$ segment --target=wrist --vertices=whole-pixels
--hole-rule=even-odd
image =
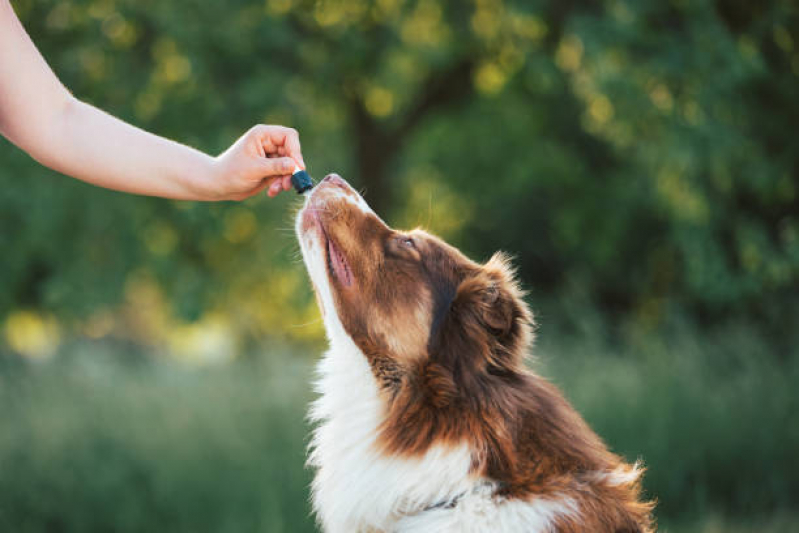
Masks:
[[[224,199],[224,194],[220,187],[222,172],[222,162],[217,158],[205,154],[201,154],[198,163],[194,168],[186,168],[187,174],[185,178],[185,187],[187,194],[187,199],[198,201],[216,201]]]

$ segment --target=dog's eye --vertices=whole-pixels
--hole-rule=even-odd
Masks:
[[[411,259],[418,260],[420,253],[414,238],[410,236],[399,234],[394,234],[390,239],[387,251],[402,259]]]

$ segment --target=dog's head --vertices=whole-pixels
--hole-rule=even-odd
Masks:
[[[508,260],[499,253],[485,264],[473,262],[453,247],[421,230],[401,231],[390,228],[371,210],[362,197],[337,175],[328,175],[308,196],[297,218],[297,231],[304,259],[313,283],[331,343],[352,341],[366,357],[382,389],[393,393],[404,384],[428,381],[432,402],[446,403],[461,392],[470,390],[466,381],[489,375],[497,376],[517,370],[530,339],[531,316],[513,276]]]

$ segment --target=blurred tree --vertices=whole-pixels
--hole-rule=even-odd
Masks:
[[[16,0],[14,5],[44,55],[75,94],[143,127],[211,151],[220,150],[254,122],[284,123],[300,130],[312,175],[336,170],[366,189],[368,200],[389,219],[428,214],[431,224],[475,256],[484,257],[499,246],[518,255],[523,277],[540,293],[558,298],[579,289],[614,320],[631,317],[642,325],[657,325],[671,309],[686,309],[708,325],[737,314],[777,333],[790,327],[799,299],[799,149],[796,131],[799,115],[799,11],[793,1],[626,1],[378,0],[372,3],[337,0],[198,1],[94,0],[68,2]],[[0,244],[4,257],[0,287],[0,315],[22,308],[47,310],[72,327],[109,323],[105,315],[164,312],[190,322],[219,311],[251,337],[287,330],[315,315],[299,268],[289,264],[290,237],[280,240],[272,229],[284,219],[282,201],[255,200],[239,205],[192,205],[118,195],[57,178],[7,146],[0,151]],[[122,333],[159,339],[165,327],[128,319]]]

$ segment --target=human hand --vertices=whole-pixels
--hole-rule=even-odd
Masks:
[[[282,191],[291,189],[291,175],[295,166],[305,167],[301,152],[298,133],[295,129],[274,125],[259,125],[253,127],[223,153],[214,159],[210,180],[206,183],[208,199],[229,200],[244,200],[267,188],[269,197],[274,197]]]

